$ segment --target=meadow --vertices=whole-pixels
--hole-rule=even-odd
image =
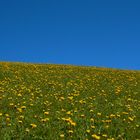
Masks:
[[[140,71],[119,70],[115,69],[91,67],[63,65],[41,64],[12,63],[6,62],[0,62],[0,140],[73,140],[140,140]]]

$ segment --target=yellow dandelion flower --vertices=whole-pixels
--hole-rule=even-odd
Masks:
[[[49,121],[49,118],[45,118],[40,120],[42,121],[40,122],[45,122]]]
[[[101,113],[97,113],[98,116],[101,116]]]
[[[17,122],[22,123],[24,123],[20,120]]]
[[[69,96],[68,98],[69,100],[73,100],[73,96]]]
[[[20,93],[16,96],[21,97],[22,95]]]
[[[9,117],[9,114],[5,114],[6,117]]]
[[[31,106],[33,106],[32,102],[30,105]]]
[[[107,137],[107,134],[104,134],[101,136],[106,137]]]
[[[81,117],[85,117],[85,115],[83,114],[81,114]]]
[[[14,103],[11,103],[8,105],[13,106],[14,106]]]
[[[91,126],[91,128],[95,129],[95,126]]]
[[[87,133],[90,133],[90,130],[86,130]]]
[[[1,116],[4,114],[0,113],[0,117]]]
[[[22,115],[20,116],[19,117],[19,118],[24,119],[24,116]]]
[[[66,114],[70,115],[71,113],[71,111],[68,111]]]
[[[89,120],[92,122],[94,122],[94,119],[92,118]]]
[[[17,108],[17,112],[18,110],[21,114],[23,110],[21,108]]]
[[[22,106],[21,109],[26,109],[26,106]]]
[[[74,122],[70,122],[72,126],[76,126],[76,123]]]
[[[67,132],[72,133],[73,133],[73,130],[70,130]]]
[[[35,124],[31,124],[29,125],[33,128],[36,128],[38,126]]]
[[[50,113],[48,112],[44,112],[45,115],[48,115]]]
[[[28,132],[30,131],[29,128],[26,128],[25,131]]]
[[[94,112],[95,111],[91,109],[90,112]]]
[[[115,118],[115,116],[116,115],[112,114],[111,113],[110,118]]]
[[[64,134],[60,134],[60,137],[63,138],[64,138]]]
[[[131,121],[135,120],[133,118],[129,117],[127,118]]]
[[[6,122],[9,122],[10,120],[10,118],[6,118]]]
[[[62,100],[66,99],[64,97],[60,97],[61,101]]]
[[[99,136],[95,134],[94,134],[91,136],[97,140],[100,140],[100,136]]]

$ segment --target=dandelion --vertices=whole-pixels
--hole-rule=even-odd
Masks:
[[[72,121],[70,122],[72,126],[76,126],[76,123]]]
[[[20,93],[16,96],[21,97],[22,95]]]
[[[17,108],[17,112],[18,110],[21,114],[23,111],[21,108]]]
[[[20,119],[24,119],[24,116],[22,115],[19,116]]]
[[[28,132],[30,131],[29,128],[26,128],[25,131]]]
[[[101,116],[101,113],[97,113],[98,116]]]
[[[22,123],[24,123],[20,120],[17,122]]]
[[[97,139],[95,140],[100,140],[100,136],[99,136],[95,134],[93,134],[92,137],[93,138]]]
[[[9,117],[9,114],[5,114],[6,117]]]
[[[87,133],[90,133],[90,130],[86,130]]]
[[[79,115],[83,118],[86,116],[83,114]]]
[[[44,112],[45,115],[48,115],[50,113],[48,112]]]
[[[26,106],[22,106],[21,109],[26,109]]]
[[[92,118],[89,120],[92,122],[94,122],[94,119]]]
[[[67,132],[72,133],[73,133],[73,130],[70,130]]]
[[[92,129],[95,129],[95,126],[91,126]]]
[[[14,106],[14,103],[11,103],[8,105],[13,106]]]
[[[38,126],[35,124],[31,124],[29,125],[33,128],[36,128]]]
[[[9,122],[10,120],[10,118],[6,118],[6,122]]]
[[[40,122],[45,122],[49,121],[49,118],[45,118],[40,120],[42,121]]]
[[[68,111],[66,114],[70,115],[71,113],[71,111]]]
[[[7,126],[11,126],[11,123],[8,123]]]
[[[64,134],[60,134],[60,137],[63,138],[64,138],[65,135]]]
[[[115,116],[116,115],[112,114],[111,113],[110,118],[115,118]]]
[[[106,137],[107,137],[107,134],[104,134],[101,136]]]
[[[129,117],[127,118],[131,121],[135,120],[131,117]]]

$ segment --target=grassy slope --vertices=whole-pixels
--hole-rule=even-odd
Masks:
[[[50,65],[14,63],[9,63],[1,62],[0,65],[0,140],[9,139],[23,139],[27,140],[34,139],[44,139],[51,140],[66,139],[68,140],[73,139],[78,140],[103,139],[131,140],[140,139],[140,71],[129,71],[100,68],[90,67],[82,67],[58,65]]]

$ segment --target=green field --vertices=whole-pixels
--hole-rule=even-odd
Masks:
[[[0,62],[0,140],[62,140],[128,140],[140,140],[140,71],[134,71],[110,69],[106,68],[86,67],[63,65],[39,64],[32,64]]]

